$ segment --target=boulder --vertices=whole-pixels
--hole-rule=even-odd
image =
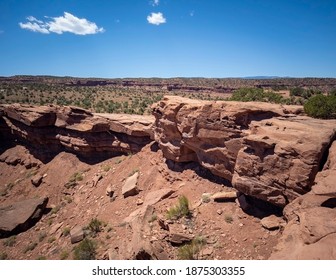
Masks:
[[[71,229],[70,233],[71,241],[72,244],[79,242],[83,240],[85,236],[83,228],[81,226],[77,226],[72,229]]]
[[[0,206],[0,238],[5,237],[25,231],[36,224],[36,223],[42,216],[48,202],[48,198],[47,197],[43,198],[34,198],[21,201],[12,204],[7,206]]]
[[[124,184],[122,188],[122,194],[124,197],[125,198],[129,196],[133,196],[138,194],[139,192],[138,188],[137,187],[137,181],[139,176],[139,172],[136,172],[131,176],[126,179]]]
[[[274,215],[270,215],[270,216],[264,218],[260,221],[262,226],[267,229],[270,230],[274,230],[279,229],[285,225],[287,223],[280,217],[278,217]]]

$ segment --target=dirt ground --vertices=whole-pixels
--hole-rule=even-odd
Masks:
[[[146,195],[156,190],[167,188],[174,190],[173,194],[155,204],[153,218],[150,222],[150,236],[146,237],[153,241],[160,241],[164,251],[170,259],[179,259],[180,246],[172,246],[167,239],[167,232],[159,226],[158,220],[168,220],[171,231],[200,238],[204,241],[196,257],[200,259],[268,259],[273,248],[277,243],[282,231],[270,231],[262,227],[259,219],[270,214],[259,211],[259,215],[252,215],[244,212],[234,201],[224,202],[216,202],[209,198],[211,194],[226,190],[232,190],[224,180],[214,176],[194,163],[177,165],[164,159],[160,150],[152,143],[136,154],[119,156],[96,163],[89,163],[79,159],[76,155],[64,152],[60,153],[49,161],[44,163],[36,159],[40,166],[27,169],[23,164],[11,165],[0,161],[0,207],[28,198],[48,196],[48,210],[36,224],[28,230],[17,235],[0,240],[0,250],[7,259],[73,259],[74,250],[78,244],[71,244],[69,231],[76,226],[85,227],[95,218],[102,222],[102,230],[92,237],[97,247],[97,259],[108,259],[108,251],[112,249],[117,251],[122,255],[120,244],[129,238],[130,229],[124,221],[132,212],[141,207]],[[167,217],[167,210],[177,204],[182,194],[188,199],[192,215],[171,222]],[[121,192],[124,181],[135,172],[139,172],[138,184],[139,194],[124,198]],[[17,146],[3,152],[19,158],[33,157],[24,146]],[[36,173],[44,176],[42,184],[36,188],[30,181]],[[108,186],[114,190],[113,199],[105,194]],[[67,184],[77,174],[75,186],[66,188]]]

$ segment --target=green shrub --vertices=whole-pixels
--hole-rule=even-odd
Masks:
[[[88,229],[89,229],[92,234],[93,232],[93,235],[95,235],[100,232],[102,231],[102,223],[103,225],[102,221],[101,221],[96,218],[95,218],[91,220],[87,228]]]
[[[3,245],[9,247],[13,247],[16,243],[16,236],[12,236],[3,241]]]
[[[169,209],[167,213],[167,217],[170,219],[178,219],[185,216],[189,216],[190,214],[189,203],[188,199],[184,196],[180,196],[182,197],[179,197],[178,204]]]
[[[28,253],[26,252],[30,251],[34,250],[37,245],[37,244],[38,243],[35,242],[31,243],[25,247],[24,252],[24,253]]]
[[[79,245],[76,246],[74,250],[74,259],[77,260],[95,260],[96,258],[96,246],[95,242],[87,238],[86,238],[80,242]]]
[[[178,256],[177,254],[178,259],[183,260],[194,260],[198,259],[197,255],[203,246],[204,245],[206,244],[206,241],[204,237],[200,236],[199,237],[195,237],[190,244],[186,244],[182,246],[178,249]]]
[[[307,115],[313,117],[313,118],[328,119],[332,119],[336,118],[336,96],[331,95],[327,96],[320,94],[310,98],[304,105],[304,110]]]

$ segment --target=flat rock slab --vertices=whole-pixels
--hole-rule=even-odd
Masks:
[[[43,198],[35,198],[29,199],[11,204],[11,205],[0,207],[0,237],[4,237],[24,231],[28,229],[36,223],[42,216],[48,202],[48,198],[47,197]]]
[[[168,197],[175,192],[174,191],[174,190],[167,188],[163,188],[165,189],[160,189],[149,193],[147,194],[144,200],[144,204],[147,205],[153,205],[164,199]]]
[[[133,196],[138,194],[139,192],[138,188],[137,187],[137,183],[139,175],[139,173],[137,172],[131,176],[127,178],[122,188],[122,194],[124,197],[125,198],[129,196]]]
[[[233,201],[237,198],[238,194],[238,192],[236,191],[229,191],[227,192],[219,192],[212,195],[213,200],[216,202],[220,202]]]
[[[171,233],[169,237],[169,242],[173,244],[174,245],[181,245],[185,243],[191,242],[193,238],[193,237],[184,234],[176,233]]]

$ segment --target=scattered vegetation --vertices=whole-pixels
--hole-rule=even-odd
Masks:
[[[87,238],[86,238],[80,242],[79,245],[76,246],[74,250],[74,259],[77,260],[95,260],[96,258],[96,246],[95,242]]]
[[[46,260],[48,259],[44,256],[39,256],[38,255],[37,260]]]
[[[42,242],[45,238],[47,235],[45,231],[43,231],[39,233],[39,239],[38,237],[39,242]]]
[[[61,252],[60,257],[61,260],[65,260],[68,259],[69,255],[68,251],[65,250]]]
[[[62,232],[63,237],[64,236],[68,236],[70,233],[70,228],[69,227],[65,227]]]
[[[139,169],[137,168],[135,169],[134,169],[129,173],[128,177],[130,177],[136,173],[140,172],[139,171]]]
[[[224,217],[225,222],[231,224],[233,221],[233,217],[229,214],[225,214]]]
[[[57,212],[62,208],[60,207],[62,206],[58,205],[54,207],[53,207],[50,213],[53,214],[59,213]]]
[[[336,117],[336,95],[330,95],[326,96],[321,94],[319,94],[310,98],[304,105],[304,110],[306,114],[310,116],[315,118],[328,119],[335,119]]]
[[[16,243],[16,236],[14,235],[15,236],[11,236],[6,239],[3,241],[3,245],[9,247],[13,247]]]
[[[48,239],[48,243],[52,243],[57,240],[56,239],[55,237],[51,237]]]
[[[108,165],[104,165],[103,167],[103,171],[106,172],[108,172],[111,168],[112,167]]]
[[[95,236],[100,232],[102,231],[103,222],[101,221],[96,218],[95,218],[93,219],[92,219],[87,227],[87,228],[93,236]]]
[[[81,172],[75,172],[69,179],[69,180],[64,186],[68,189],[73,188],[77,186],[78,182],[83,180],[83,173]]]
[[[154,213],[151,217],[148,222],[151,223],[157,220],[157,215]]]
[[[209,194],[202,194],[202,199],[201,197],[202,203],[209,203],[211,200],[211,195]]]
[[[178,198],[178,203],[177,205],[170,208],[167,213],[167,218],[170,219],[178,219],[182,217],[186,217],[190,216],[191,213],[189,207],[189,201],[186,196],[182,196]]]
[[[8,254],[5,252],[0,252],[0,260],[4,260],[8,259]]]
[[[182,246],[178,249],[178,253],[177,255],[178,259],[183,260],[197,260],[198,258],[198,254],[201,249],[206,243],[206,241],[204,237],[200,236],[196,237],[195,237],[190,244],[186,244]]]
[[[37,245],[37,243],[35,242],[28,244],[25,248],[23,252],[26,253],[35,249]]]

